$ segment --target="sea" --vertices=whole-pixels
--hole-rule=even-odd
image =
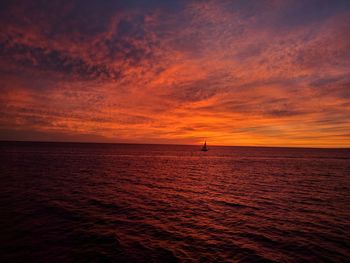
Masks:
[[[68,262],[350,262],[350,149],[324,149],[209,146],[209,152],[200,151],[201,146],[168,145],[19,142],[0,142],[0,262],[55,262],[59,263]]]

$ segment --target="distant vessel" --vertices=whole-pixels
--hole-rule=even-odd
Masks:
[[[205,142],[203,146],[202,145],[201,151],[208,151],[207,145],[205,140]]]

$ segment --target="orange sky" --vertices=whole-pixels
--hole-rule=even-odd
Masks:
[[[21,1],[5,4],[0,10],[0,92],[0,140],[84,141],[97,142],[175,143],[194,144],[201,143],[206,137],[210,145],[242,145],[334,147],[350,147],[350,5],[347,1],[120,1],[95,1]]]

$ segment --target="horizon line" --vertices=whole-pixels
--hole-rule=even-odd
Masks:
[[[165,143],[149,143],[127,142],[100,142],[78,141],[48,141],[26,140],[1,140],[0,138],[0,143],[61,143],[84,144],[115,144],[138,145],[162,145],[167,146],[165,145],[187,146],[199,146],[202,144],[187,144]],[[342,147],[328,147],[314,146],[316,147],[308,146],[279,146],[257,145],[209,145],[209,147],[240,147],[263,148],[284,148],[307,149],[333,149],[350,150],[350,146]]]

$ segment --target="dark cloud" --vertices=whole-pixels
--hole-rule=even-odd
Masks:
[[[276,109],[274,110],[268,111],[267,110],[266,115],[274,117],[287,117],[301,115],[306,114],[303,112],[295,110],[280,109]]]
[[[276,25],[288,27],[304,26],[304,25],[317,22],[322,21],[343,11],[350,8],[350,2],[346,0],[339,0],[335,1],[331,0],[312,0],[306,1],[299,0],[295,1],[286,1],[286,4],[281,13],[279,13],[278,20],[276,21]]]
[[[190,102],[199,101],[208,99],[219,93],[223,90],[220,84],[220,78],[216,77],[209,77],[205,79],[198,80],[181,83],[172,87],[171,93],[166,96],[169,98],[183,103]]]
[[[67,76],[76,76],[84,79],[107,78],[113,78],[117,79],[120,73],[118,71],[111,68],[106,65],[100,64],[89,64],[81,58],[77,57],[73,57],[58,50],[52,50],[20,44],[5,45],[3,42],[0,46],[0,56],[3,59],[20,64],[21,66],[32,67],[42,71],[53,71],[65,74]]]
[[[317,79],[310,82],[311,87],[320,95],[318,96],[325,96],[342,98],[349,99],[350,97],[350,75],[339,75],[341,76],[321,78],[323,77],[317,78]]]
[[[12,141],[38,141],[43,142],[47,141],[64,142],[110,142],[110,139],[105,137],[94,134],[78,133],[74,134],[58,130],[44,131],[46,132],[30,129],[24,129],[4,128],[0,127],[0,136],[1,140]]]
[[[152,51],[156,44],[148,37],[144,27],[146,12],[139,12],[123,13],[123,9],[129,8],[125,3],[114,1],[49,1],[36,1],[32,2],[26,1],[20,1],[16,4],[8,5],[2,12],[3,16],[0,20],[5,25],[0,34],[0,56],[21,66],[31,67],[43,71],[49,70],[88,79],[103,78],[117,79],[122,72],[126,64],[130,66],[140,65],[144,61],[154,58]],[[120,66],[113,66],[115,62]]]

